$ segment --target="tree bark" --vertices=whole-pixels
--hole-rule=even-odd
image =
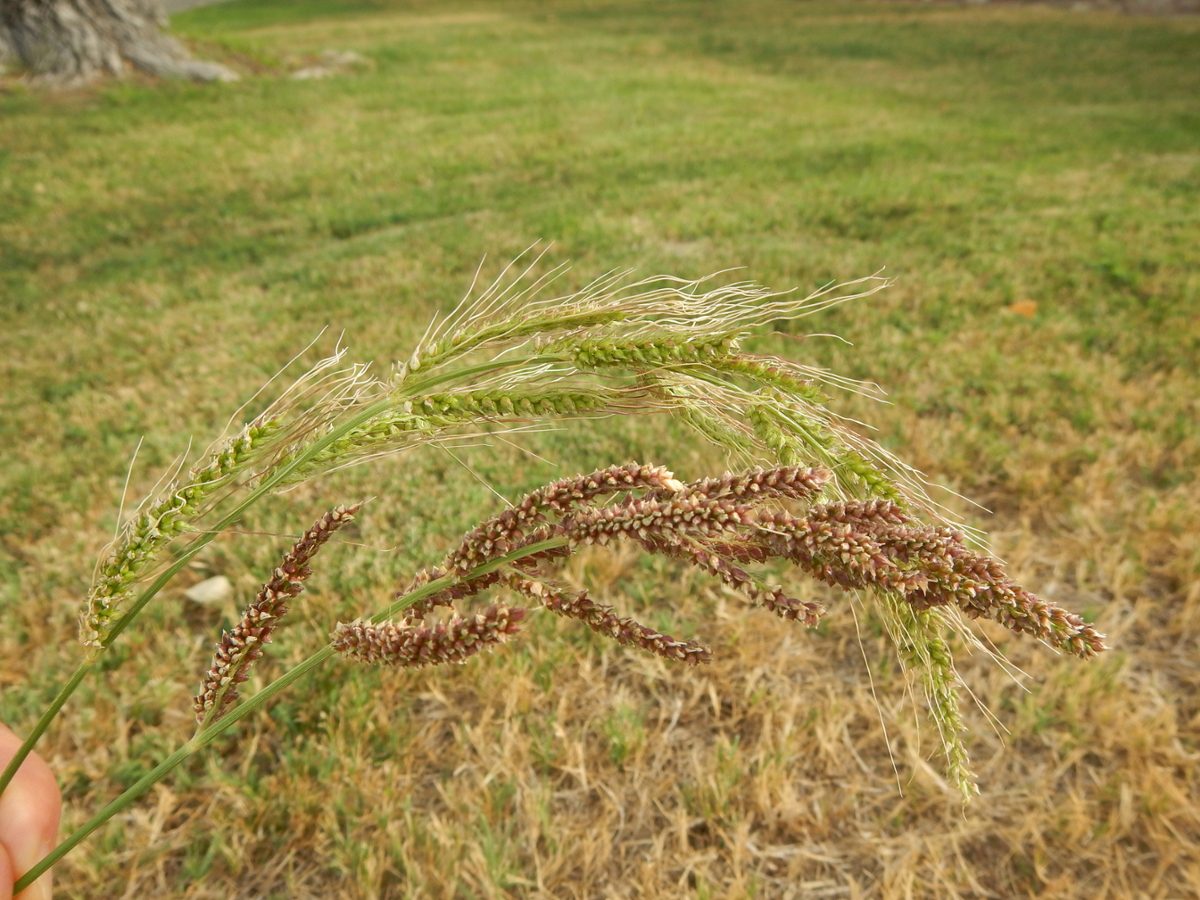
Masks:
[[[0,65],[14,62],[31,72],[36,82],[57,85],[73,85],[87,82],[104,73],[120,75],[128,65],[154,76],[188,78],[201,81],[236,80],[236,74],[219,64],[191,59],[179,42],[162,32],[168,21],[159,0],[0,0]]]

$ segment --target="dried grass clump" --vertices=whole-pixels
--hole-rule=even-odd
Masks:
[[[418,574],[386,607],[352,623],[338,623],[328,644],[246,700],[236,693],[302,587],[314,554],[359,508],[338,508],[324,516],[292,548],[234,627],[222,636],[193,706],[200,726],[192,738],[92,818],[21,879],[19,889],[180,764],[305,674],[338,654],[357,661],[410,667],[462,661],[513,636],[534,607],[580,621],[599,633],[670,661],[709,663],[713,651],[695,640],[672,637],[558,583],[554,569],[592,545],[625,544],[690,565],[786,620],[815,626],[826,609],[771,583],[753,567],[783,562],[824,583],[876,597],[878,612],[903,661],[921,679],[946,755],[946,776],[967,800],[975,789],[961,735],[963,727],[947,628],[970,636],[962,617],[989,619],[1082,658],[1104,650],[1102,637],[1082,619],[1012,583],[998,562],[980,553],[929,498],[919,475],[843,425],[818,384],[848,384],[835,376],[786,359],[745,354],[740,341],[751,330],[875,292],[885,283],[870,277],[800,299],[743,283],[721,285],[664,278],[631,283],[626,273],[611,273],[568,297],[545,296],[556,272],[535,278],[526,272],[506,274],[429,329],[411,355],[380,380],[337,353],[302,376],[264,412],[146,504],[122,530],[97,571],[80,626],[86,656],[4,775],[4,785],[56,713],[123,631],[186,563],[263,498],[338,469],[425,446],[529,430],[545,420],[643,413],[671,413],[748,466],[741,471],[684,483],[663,467],[628,463],[548,484],[471,530],[440,564]],[[509,590],[529,607],[495,602],[474,613],[459,604],[495,587]],[[439,606],[454,610],[450,620],[427,622]]]

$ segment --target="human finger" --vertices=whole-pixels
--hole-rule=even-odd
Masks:
[[[61,811],[61,795],[54,775],[44,761],[32,752],[25,760],[0,799],[0,842],[6,858],[4,863],[10,870],[4,889],[11,895],[11,884],[55,847]],[[51,873],[47,872],[18,896],[16,900],[51,900]],[[0,768],[15,756],[22,741],[6,727],[0,724]],[[6,895],[0,892],[0,900],[6,900]]]

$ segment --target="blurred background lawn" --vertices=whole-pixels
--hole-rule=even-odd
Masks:
[[[144,436],[129,493],[140,497],[178,454],[218,433],[233,409],[327,325],[316,352],[341,340],[384,368],[464,292],[485,253],[485,277],[538,238],[573,263],[564,291],[616,266],[693,277],[731,267],[772,287],[805,289],[882,270],[898,279],[885,293],[802,322],[758,346],[885,385],[893,406],[839,397],[838,409],[874,424],[887,447],[993,513],[958,504],[1030,588],[1099,620],[1116,650],[1086,665],[989,629],[988,634],[1029,676],[1020,686],[978,655],[959,660],[969,689],[997,715],[999,733],[974,709],[971,745],[984,793],[964,814],[939,776],[939,750],[870,611],[839,595],[820,631],[790,629],[710,582],[631,554],[594,554],[570,570],[599,596],[673,633],[704,635],[718,651],[713,667],[684,671],[609,645],[567,623],[538,621],[511,647],[452,671],[389,672],[332,666],[109,825],[57,869],[65,897],[309,898],[1200,897],[1200,490],[1200,19],[1146,20],[1028,8],[813,2],[402,2],[395,0],[238,0],[177,15],[171,24],[198,52],[241,69],[241,83],[205,86],[127,81],[51,97],[8,86],[0,110],[0,719],[26,730],[79,658],[74,621],[96,555],[112,530],[130,454]],[[236,614],[183,601],[187,584],[224,573],[248,600],[287,538],[245,536],[217,541],[115,651],[103,676],[80,692],[39,749],[57,770],[74,825],[190,734],[190,696],[220,627]],[[353,471],[278,498],[244,524],[245,531],[295,535],[329,504],[374,496],[355,541],[332,548],[256,684],[320,645],[333,622],[365,612],[499,502],[451,457],[432,452]],[[559,476],[633,458],[667,464],[687,478],[722,469],[721,457],[660,420],[581,423],[524,442],[551,465],[503,444],[463,451],[473,469],[506,496]],[[330,49],[357,51],[369,64],[321,81],[286,77]]]

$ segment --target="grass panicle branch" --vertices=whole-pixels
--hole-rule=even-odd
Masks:
[[[949,645],[943,636],[947,629],[941,609],[918,610],[897,593],[884,591],[877,597],[888,613],[883,619],[904,668],[916,677],[921,686],[944,752],[946,776],[965,804],[979,793],[975,775],[963,740],[967,730],[962,714],[958,679]]]
[[[245,682],[253,665],[263,654],[263,646],[270,642],[283,617],[289,610],[288,603],[302,593],[304,583],[313,572],[307,565],[332,535],[353,520],[362,504],[348,507],[338,507],[322,516],[293,546],[244,612],[241,619],[232,630],[224,632],[216,646],[212,664],[206,673],[193,705],[198,722],[202,727],[221,718],[238,698],[237,685]]]
[[[519,624],[528,611],[523,608],[492,605],[483,611],[467,618],[455,616],[449,621],[431,626],[389,622],[378,624],[368,622],[338,623],[331,641],[331,647],[345,658],[364,663],[409,667],[418,667],[449,663],[462,663],[488,646],[500,643],[509,636],[517,633]]]
[[[587,506],[589,501],[612,493],[651,490],[681,491],[683,486],[666,467],[631,465],[615,466],[583,476],[559,480],[527,495],[520,501],[497,517],[482,523],[465,536],[458,548],[446,557],[441,568],[456,572],[466,572],[499,555],[509,552],[530,528],[545,522],[547,513],[562,515],[577,506]]]
[[[822,581],[849,590],[869,588],[877,592],[897,591],[918,613],[934,607],[954,606],[971,618],[988,618],[1018,633],[1030,634],[1055,648],[1086,659],[1106,650],[1102,635],[1080,617],[1026,591],[1008,577],[1000,563],[965,546],[963,534],[947,527],[916,524],[891,501],[839,502],[813,508],[804,520],[783,512],[763,516],[760,533],[776,555],[789,559]]]
[[[666,659],[681,661],[692,665],[710,662],[712,658],[711,649],[694,640],[680,640],[657,631],[630,618],[616,615],[612,607],[597,603],[590,599],[587,591],[571,592],[548,580],[536,580],[513,573],[504,581],[509,587],[557,615],[582,621],[592,630],[623,645],[635,647]]]

